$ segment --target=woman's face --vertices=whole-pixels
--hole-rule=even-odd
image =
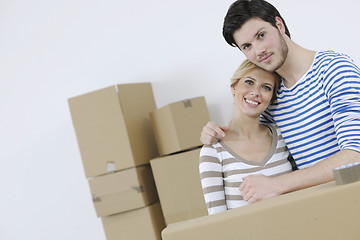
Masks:
[[[247,115],[251,117],[259,117],[262,112],[266,110],[271,101],[273,94],[275,83],[275,79],[272,73],[264,70],[257,67],[252,71],[238,81],[238,82],[235,86],[231,88],[233,94],[235,98],[235,105],[238,110]]]

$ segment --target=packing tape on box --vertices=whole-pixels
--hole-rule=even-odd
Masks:
[[[355,182],[360,180],[360,162],[356,162],[356,163],[347,164],[333,169],[334,179],[335,177],[335,182],[337,185],[341,185],[350,183]]]
[[[189,100],[184,100],[183,103],[185,108],[189,107],[193,107],[192,106],[191,100],[187,99]]]

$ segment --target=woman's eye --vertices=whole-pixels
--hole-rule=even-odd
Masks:
[[[245,80],[245,83],[248,84],[252,85],[253,83],[253,81],[249,80]]]
[[[263,88],[268,91],[272,91],[272,88],[268,86],[264,86]]]
[[[258,37],[260,38],[260,39],[264,37],[266,35],[264,33],[260,33]]]

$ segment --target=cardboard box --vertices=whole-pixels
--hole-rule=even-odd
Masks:
[[[216,214],[198,218],[171,225],[164,229],[162,233],[163,240],[202,240],[236,239],[257,240],[261,239],[274,240],[317,240],[321,239],[332,240],[337,240],[342,239],[351,240],[360,239],[360,230],[359,226],[360,220],[360,182],[338,186],[332,181],[331,183],[326,184],[284,195],[253,204],[230,210]]]
[[[68,101],[81,155],[86,177],[92,177],[128,168],[147,164],[150,160],[158,155],[154,136],[149,117],[149,113],[156,109],[152,88],[150,83],[137,83],[135,84],[122,84],[109,87],[79,96],[71,98]]]
[[[149,205],[158,201],[158,197],[150,165],[147,165],[128,169],[93,178],[89,180],[90,189],[93,197],[93,201],[97,216],[101,217],[136,209]]]
[[[190,99],[173,103],[158,109],[150,113],[150,118],[154,131],[159,153],[162,156],[188,149],[202,145],[200,141],[200,135],[203,128],[210,119],[210,117],[204,96]]]
[[[161,240],[161,232],[165,226],[161,210],[160,204],[156,203],[147,207],[114,215],[102,218],[102,221],[106,237],[107,240]]]
[[[177,222],[198,217],[207,215],[207,210],[203,195],[198,168],[200,148],[198,149],[181,153],[154,159],[150,161],[159,197],[165,220],[166,225]]]

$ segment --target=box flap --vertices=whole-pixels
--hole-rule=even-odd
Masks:
[[[68,100],[70,110],[74,126],[76,127],[87,122],[92,121],[113,115],[116,113],[121,114],[121,110],[115,86],[104,88],[96,91],[70,98]]]
[[[123,122],[123,117],[121,113],[114,114],[107,117],[90,122],[79,125],[75,130],[86,176],[89,177],[101,175],[113,170],[118,170],[130,167],[133,165],[133,157],[129,141],[127,135],[127,131]],[[113,169],[108,169],[108,164],[113,164]]]
[[[151,83],[137,83],[133,84],[123,84],[117,85],[118,96],[120,100],[120,103],[128,133],[129,138],[134,157],[136,159],[141,159],[143,164],[147,164],[151,158],[157,157],[158,155],[154,134],[151,126],[149,114],[152,111],[156,109]]]
[[[148,165],[128,169],[93,178],[89,180],[89,184],[92,195],[95,208],[98,216],[101,217],[132,210],[140,208],[158,201],[157,192],[149,163]]]
[[[197,149],[167,156],[151,160],[150,162],[156,185],[166,224],[172,223],[201,216],[207,215],[207,210],[203,195],[199,173],[198,169],[200,148]]]
[[[181,149],[185,149],[196,146],[201,146],[200,138],[201,132],[204,126],[210,121],[210,117],[205,99],[206,98],[202,96],[185,100],[177,103],[171,104],[171,108],[173,119],[174,125],[178,134],[179,145]]]
[[[110,195],[131,190],[136,192],[143,191],[136,172],[136,168],[132,168],[124,170],[118,172],[112,173],[90,179],[89,182],[90,189],[92,194],[101,197],[106,195]]]
[[[154,111],[150,113],[151,124],[154,131],[157,147],[158,151],[161,156],[167,154],[175,149],[181,149],[178,143],[178,139],[175,126],[174,127],[173,119],[171,115],[171,111],[170,106],[165,106],[161,108]]]
[[[101,218],[107,239],[117,239],[130,240],[134,239],[149,240],[161,240],[161,230],[165,227],[164,222],[161,215],[161,210],[158,203],[132,211]]]

